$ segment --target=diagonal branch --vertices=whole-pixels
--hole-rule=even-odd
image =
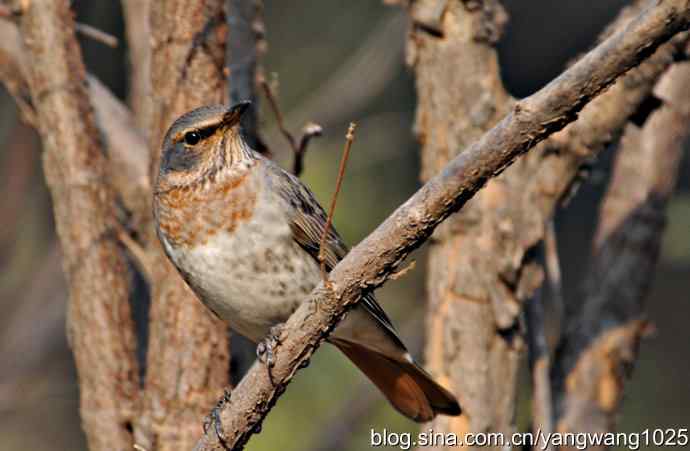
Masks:
[[[555,405],[558,432],[606,432],[615,430],[616,417],[621,403],[625,381],[635,362],[640,341],[650,327],[644,318],[644,301],[653,277],[665,220],[665,207],[674,187],[684,146],[690,134],[687,124],[690,111],[690,62],[676,63],[659,81],[654,94],[663,103],[649,114],[641,128],[631,123],[627,126],[619,148],[610,185],[601,207],[593,257],[584,287],[584,302],[566,310],[566,329],[559,345],[552,377],[556,397]]]
[[[68,314],[68,338],[73,351],[79,376],[81,415],[90,450],[129,449],[132,445],[131,427],[139,394],[134,332],[129,303],[130,288],[127,262],[115,236],[116,216],[115,193],[106,178],[107,168],[86,87],[86,75],[79,46],[74,35],[74,24],[67,0],[35,0],[31,2],[17,2],[14,9],[19,15],[20,30],[26,52],[26,78],[35,112],[35,119],[44,144],[44,172],[52,195],[56,225],[63,253],[63,267],[68,280],[70,295]]]
[[[654,52],[657,47],[678,32],[687,28],[690,20],[690,3],[686,0],[658,1],[632,22],[624,31],[611,36],[541,90],[516,104],[512,112],[474,144],[463,151],[346,256],[329,275],[333,290],[325,290],[321,283],[285,324],[270,381],[262,365],[256,363],[234,391],[231,402],[226,404],[221,413],[226,441],[233,449],[240,449],[260,426],[263,419],[301,365],[305,365],[314,351],[346,311],[367,292],[383,284],[411,251],[421,245],[441,222],[464,205],[490,178],[499,174],[519,156],[550,135],[576,119],[578,112],[617,78]],[[196,450],[222,449],[212,427],[197,445]]]

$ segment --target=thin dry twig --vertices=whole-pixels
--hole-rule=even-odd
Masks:
[[[392,280],[397,280],[403,277],[408,273],[413,270],[416,266],[416,261],[413,260],[406,266],[395,272],[391,274],[389,278]]]
[[[75,22],[75,30],[79,33],[93,40],[101,43],[109,47],[113,48],[117,48],[119,44],[118,39],[114,36],[99,29],[90,25],[78,22]]]
[[[332,197],[326,224],[320,239],[318,258],[322,277],[324,284],[328,284],[328,278],[326,270],[326,260],[325,249],[326,241],[330,231],[339,193],[341,188],[342,182],[344,178],[347,162],[349,158],[351,147],[354,140],[356,125],[355,123],[350,123],[346,136],[344,148],[339,167],[335,190]]]
[[[281,111],[278,105],[272,89],[269,84],[263,76],[259,76],[259,83],[268,101],[275,116],[280,131],[288,142],[294,152],[296,148],[296,142],[290,131],[285,126],[283,116]]]
[[[307,147],[311,139],[322,135],[323,130],[321,126],[313,122],[309,122],[302,128],[302,136],[298,142],[287,128],[284,123],[283,115],[278,105],[276,97],[273,92],[273,90],[264,77],[259,77],[259,83],[275,116],[278,127],[281,133],[288,142],[293,152],[294,157],[293,168],[293,173],[298,176],[303,172],[303,162]]]
[[[557,238],[553,217],[546,221],[544,232],[544,260],[546,272],[546,279],[548,280],[552,296],[552,303],[558,312],[560,317],[563,311],[563,307],[562,280]]]
[[[308,145],[312,138],[322,136],[323,130],[320,125],[313,122],[309,122],[302,128],[302,136],[300,139],[299,144],[295,152],[293,167],[293,173],[298,176],[302,173],[304,165],[304,158]]]
[[[122,243],[134,259],[139,269],[146,280],[150,282],[153,272],[150,256],[146,252],[142,245],[136,242],[125,228],[118,224],[117,231],[117,237]]]

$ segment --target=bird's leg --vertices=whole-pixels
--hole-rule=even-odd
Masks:
[[[273,380],[271,370],[275,363],[274,358],[274,350],[280,343],[280,337],[283,327],[282,323],[271,327],[267,336],[262,341],[258,343],[256,350],[256,354],[259,361],[267,367],[269,379],[273,385]]]
[[[223,430],[223,428],[220,415],[223,408],[231,399],[231,394],[230,390],[226,388],[223,395],[216,405],[211,411],[209,415],[204,419],[203,428],[205,435],[212,424],[213,426],[217,437],[222,446],[227,449],[228,448],[226,442],[227,438]]]

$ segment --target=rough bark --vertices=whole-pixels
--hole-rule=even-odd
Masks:
[[[20,27],[27,59],[26,77],[36,114],[35,118],[44,144],[44,172],[52,195],[57,231],[63,254],[63,265],[70,291],[67,325],[68,339],[74,353],[80,386],[80,411],[90,450],[127,450],[132,448],[131,422],[135,413],[138,394],[138,373],[135,358],[135,340],[128,298],[130,290],[127,262],[115,236],[115,192],[107,182],[106,160],[104,156],[86,88],[86,76],[79,47],[74,35],[74,24],[67,0],[35,0],[31,2],[18,2],[14,8],[20,12]]]
[[[151,185],[147,166],[148,162],[147,144],[126,107],[101,83],[93,77],[87,75],[89,99],[95,114],[95,118],[102,140],[101,144],[109,161],[105,169],[111,184],[115,189],[125,208],[134,215],[133,224],[138,223],[137,217],[148,214]],[[34,127],[38,127],[34,106],[31,102],[28,80],[29,67],[26,53],[16,26],[8,21],[0,21],[0,79],[6,87],[22,110],[24,120]]]
[[[427,337],[426,354],[427,366],[435,377],[458,396],[464,414],[459,417],[438,416],[430,426],[436,431],[454,432],[460,436],[468,432],[499,431],[509,435],[514,429],[515,388],[519,361],[523,344],[520,336],[511,330],[518,301],[514,294],[516,280],[504,280],[503,269],[508,269],[511,261],[503,262],[508,249],[502,249],[503,241],[510,238],[512,229],[532,225],[516,223],[517,210],[525,206],[507,203],[513,187],[506,182],[507,174],[492,180],[458,215],[451,218],[435,232],[430,248],[427,282]],[[416,1],[410,11],[415,27],[408,44],[408,63],[415,69],[418,103],[415,130],[422,145],[422,179],[427,180],[466,147],[499,121],[512,103],[502,84],[495,45],[508,18],[498,1],[481,2]],[[495,307],[512,310],[498,323]]]
[[[201,422],[229,381],[229,361],[227,327],[202,305],[187,286],[164,254],[155,234],[151,213],[147,208],[148,217],[143,230],[143,240],[150,264],[151,305],[147,369],[142,412],[135,429],[137,443],[150,450],[190,449],[201,431]],[[157,13],[151,15],[152,45],[151,51],[152,109],[150,141],[151,163],[151,178],[156,177],[162,137],[172,121],[185,112],[202,105],[219,103],[223,101],[225,83],[223,69],[225,29],[222,0],[208,0],[197,2],[160,0],[151,2],[151,9]]]
[[[566,329],[559,345],[553,372],[553,384],[557,396],[555,405],[558,432],[588,432],[597,433],[614,431],[623,394],[624,384],[633,369],[641,339],[650,327],[644,316],[644,301],[653,278],[665,220],[665,205],[674,187],[684,146],[690,133],[688,122],[690,111],[690,62],[674,64],[660,80],[654,93],[662,103],[646,119],[641,128],[632,123],[627,125],[616,158],[611,181],[601,207],[594,245],[594,253],[584,287],[583,301],[566,309]]]
[[[574,120],[581,109],[619,76],[638,64],[677,32],[686,28],[690,19],[690,4],[685,0],[658,2],[630,23],[623,32],[611,36],[543,89],[516,104],[512,111],[493,128],[461,152],[342,260],[329,275],[330,286],[327,290],[321,284],[286,323],[275,351],[275,363],[269,376],[265,367],[259,363],[255,364],[233,392],[232,400],[223,407],[220,414],[225,435],[225,446],[240,450],[252,434],[261,427],[261,422],[300,366],[306,363],[316,348],[345,312],[366,292],[376,288],[386,281],[410,252],[424,242],[441,222],[458,210],[491,178],[499,174],[519,156],[553,133]],[[209,429],[197,446],[196,450],[223,449],[216,436],[214,428]]]

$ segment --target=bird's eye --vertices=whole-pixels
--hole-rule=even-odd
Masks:
[[[198,144],[201,139],[201,135],[198,132],[194,131],[189,131],[191,132],[187,132],[184,136],[184,140],[187,145],[193,146],[197,144]]]

